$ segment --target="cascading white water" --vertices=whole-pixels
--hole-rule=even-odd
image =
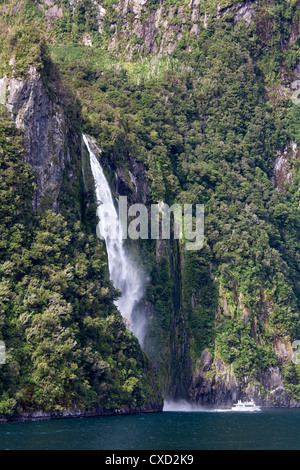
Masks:
[[[121,297],[115,302],[122,316],[128,321],[130,330],[134,333],[143,347],[145,324],[144,314],[138,311],[139,305],[144,293],[144,284],[142,272],[138,266],[133,262],[126,249],[121,234],[121,227],[119,219],[119,215],[116,209],[110,188],[101,166],[92,148],[90,138],[87,136],[83,135],[84,142],[89,152],[91,168],[94,177],[96,189],[96,197],[98,205],[97,210],[99,221],[97,228],[97,234],[105,240],[108,258],[108,262],[110,278],[115,288],[120,289],[122,293]],[[115,237],[110,237],[111,232],[119,235]],[[105,206],[105,211],[101,210],[103,203]],[[101,154],[101,150],[97,148],[99,155]],[[92,147],[96,147],[94,143]]]

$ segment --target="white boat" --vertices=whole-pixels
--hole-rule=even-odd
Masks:
[[[253,400],[251,400],[247,402],[243,402],[240,400],[239,399],[237,403],[233,405],[231,409],[235,411],[259,411],[261,410],[260,407],[255,404]]]

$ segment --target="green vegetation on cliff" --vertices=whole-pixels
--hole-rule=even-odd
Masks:
[[[153,78],[140,77],[138,84],[128,68],[116,71],[97,68],[97,50],[87,55],[84,62],[80,60],[81,49],[69,47],[62,56],[63,49],[54,50],[54,57],[60,60],[60,66],[68,84],[77,94],[83,105],[84,131],[95,136],[105,153],[112,153],[122,166],[129,152],[146,165],[151,188],[151,200],[173,202],[205,204],[205,248],[200,253],[186,254],[183,271],[183,305],[187,315],[192,360],[196,361],[205,347],[217,352],[226,363],[233,364],[237,374],[258,377],[261,370],[279,363],[272,345],[276,338],[291,340],[299,337],[299,247],[297,237],[299,230],[299,214],[294,195],[297,190],[297,163],[294,169],[294,182],[288,185],[286,191],[275,191],[272,182],[274,163],[278,150],[283,149],[297,136],[298,107],[290,101],[271,94],[272,85],[280,81],[279,76],[287,61],[295,68],[298,59],[293,54],[294,46],[278,52],[278,40],[287,41],[295,10],[281,2],[266,14],[274,26],[275,34],[271,42],[261,29],[260,19],[250,25],[243,22],[234,24],[230,16],[217,21],[193,40],[192,52],[177,48],[172,56],[182,64],[182,72],[170,69]],[[169,257],[167,249],[162,259],[155,303],[157,315],[152,332],[152,339],[162,331],[166,342],[166,329],[172,318],[172,281],[165,267]],[[153,274],[152,293],[157,276]],[[268,39],[270,48],[264,47]]]
[[[107,278],[107,261],[104,247],[93,234],[86,234],[80,219],[71,226],[62,215],[47,211],[40,217],[34,215],[31,205],[34,186],[32,172],[22,159],[23,142],[22,133],[16,129],[3,110],[0,122],[0,208],[1,226],[0,279],[0,338],[6,343],[6,363],[0,367],[0,413],[9,414],[25,411],[60,411],[64,409],[108,409],[122,408],[131,409],[160,401],[149,359],[141,350],[136,339],[127,330],[120,314],[113,303],[116,293]],[[90,208],[95,212],[95,205]]]
[[[291,151],[295,143],[299,146],[299,105],[291,100],[296,67],[299,63],[299,12],[296,1],[251,2],[202,2],[193,10],[185,3],[165,2],[160,18],[154,16],[161,5],[157,2],[147,2],[139,17],[140,27],[133,10],[123,10],[123,3],[104,1],[99,11],[98,2],[83,1],[57,2],[39,9],[35,2],[26,2],[27,28],[39,27],[46,18],[50,29],[40,37],[49,44],[52,60],[57,64],[64,82],[81,102],[84,133],[94,136],[103,152],[105,162],[129,170],[129,154],[145,166],[150,189],[149,202],[205,204],[205,245],[202,251],[187,253],[182,245],[165,243],[158,257],[154,243],[143,246],[147,253],[147,266],[151,280],[145,299],[153,306],[148,335],[150,356],[159,370],[166,392],[187,394],[193,372],[204,349],[232,366],[238,380],[247,377],[259,381],[263,370],[279,365],[288,391],[299,399],[298,383],[299,371],[290,358],[282,357],[276,348],[277,343],[288,345],[300,337],[299,202],[299,150]],[[64,263],[54,257],[56,269],[65,271],[70,264],[73,276],[78,256],[85,266],[83,273],[91,272],[91,283],[103,278],[104,264],[100,276],[90,265],[93,255],[82,247],[76,254],[65,245],[58,250],[69,254]],[[24,65],[23,35],[18,39],[18,27],[12,39],[3,38],[3,57],[7,60],[16,50],[16,64]],[[95,292],[91,325],[97,324],[96,311],[106,312],[102,321],[107,327],[112,290],[108,304]],[[275,160],[286,151],[289,156],[286,172],[290,175],[276,187]],[[70,302],[76,319],[76,307],[69,299],[73,292],[60,291],[59,309],[67,309]],[[107,335],[104,362],[116,354],[117,344]],[[33,236],[27,243],[28,252],[35,252],[41,241]],[[61,240],[71,236],[56,215]],[[122,376],[110,365],[121,397]],[[71,341],[77,336],[78,320],[68,331]],[[69,350],[68,364],[77,364],[80,371],[82,358],[75,360]],[[159,32],[150,41],[151,21],[156,23]],[[2,21],[14,23],[7,6]],[[246,3],[249,16],[235,16]],[[69,312],[60,320],[61,328],[67,328]],[[72,230],[73,246],[79,243],[76,230]],[[44,222],[39,222],[38,234],[42,229],[50,214],[45,214]],[[81,283],[87,289],[89,282],[84,273]],[[38,58],[30,47],[28,53],[38,64]],[[84,346],[91,332],[80,336]],[[57,361],[55,366],[63,377],[63,369]],[[176,389],[179,373],[184,382]],[[111,391],[104,395],[104,401],[113,396]],[[192,25],[197,23],[197,32],[191,33]],[[24,273],[19,275],[22,283],[26,277]],[[42,287],[51,291],[51,283]],[[124,359],[127,368],[130,361]]]

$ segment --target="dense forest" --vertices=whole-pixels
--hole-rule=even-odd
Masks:
[[[232,402],[233,381],[240,397],[253,395],[269,405],[284,406],[300,402],[300,366],[292,361],[292,341],[300,339],[299,190],[300,101],[295,90],[299,89],[299,5],[297,1],[172,1],[124,2],[88,0],[0,2],[0,74],[11,87],[0,88],[1,115],[0,146],[1,251],[0,256],[0,335],[7,347],[7,362],[0,367],[0,414],[39,410],[60,411],[67,408],[102,409],[150,407],[161,402],[161,395],[185,398],[201,403]],[[113,169],[124,176],[125,193],[137,198],[130,182],[131,160],[144,168],[148,203],[205,204],[205,244],[200,251],[185,251],[183,242],[172,240],[159,245],[154,241],[140,241],[131,248],[149,276],[144,302],[148,317],[145,352],[141,348],[113,303],[119,294],[109,281],[105,245],[96,238],[96,205],[85,149],[73,149],[70,164],[76,177],[69,178],[66,164],[57,203],[44,191],[39,208],[31,203],[40,184],[26,154],[30,139],[21,118],[25,103],[24,96],[16,108],[9,95],[18,83],[26,83],[30,67],[37,70],[49,99],[62,109],[72,133],[91,135],[102,150],[103,164],[114,189],[116,183]],[[276,369],[280,377],[280,388],[274,391],[271,377]]]

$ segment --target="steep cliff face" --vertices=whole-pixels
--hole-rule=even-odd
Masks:
[[[298,406],[300,372],[298,364],[294,364],[292,342],[299,337],[299,294],[300,290],[298,242],[299,170],[299,58],[298,41],[299,15],[296,1],[234,1],[224,0],[172,2],[75,0],[26,2],[26,15],[31,15],[39,25],[45,20],[53,56],[58,61],[63,80],[81,102],[83,129],[103,148],[102,161],[115,195],[128,195],[128,204],[141,203],[148,205],[160,201],[205,204],[205,245],[199,252],[189,253],[175,240],[151,240],[128,244],[149,275],[144,304],[148,322],[146,349],[161,378],[165,393],[174,397],[187,397],[200,404],[229,404],[237,399],[254,397],[259,403],[272,406]],[[89,170],[86,154],[80,169],[80,130],[69,119],[61,84],[50,88],[41,70],[31,65],[25,77],[6,75],[0,83],[0,100],[9,108],[16,123],[25,133],[26,159],[35,171],[37,183],[34,207],[38,210],[48,206],[59,212],[61,200],[80,177],[81,169],[86,177]],[[23,8],[19,2],[14,8],[15,14]]]
[[[178,242],[174,240],[140,240],[138,246],[135,242],[128,239],[127,244],[129,249],[136,258],[146,273],[145,286],[145,294],[140,307],[143,311],[146,319],[146,329],[144,345],[144,349],[149,356],[153,365],[159,374],[162,388],[165,395],[174,398],[188,398],[188,390],[191,379],[191,364],[189,346],[189,334],[182,299],[182,289],[181,268],[182,254]],[[126,165],[122,166],[114,153],[101,157],[101,163],[104,167],[113,192],[117,196],[127,196],[128,209],[132,204],[142,204],[147,205],[149,218],[148,223],[151,226],[151,195],[151,185],[145,165],[136,159],[132,154],[126,155]]]
[[[206,201],[208,214],[207,244],[201,253],[190,255],[175,243],[162,240],[153,243],[145,250],[153,256],[148,264],[151,283],[147,298],[148,336],[148,351],[162,378],[165,392],[173,396],[187,396],[198,403],[229,404],[239,398],[255,397],[260,403],[275,406],[295,406],[297,402],[289,385],[296,391],[297,375],[288,368],[294,369],[292,343],[298,333],[295,294],[281,285],[282,273],[288,273],[288,259],[296,258],[290,264],[297,277],[297,255],[284,254],[285,224],[292,220],[293,200],[288,202],[289,209],[285,209],[286,198],[294,198],[297,182],[297,148],[289,143],[279,150],[281,143],[279,138],[275,147],[266,143],[269,132],[274,142],[276,125],[260,132],[266,126],[271,113],[276,109],[278,120],[290,98],[296,99],[297,53],[297,16],[294,2],[284,13],[277,2],[193,2],[178,5],[165,2],[154,4],[128,1],[111,6],[101,3],[101,15],[97,13],[98,28],[109,51],[125,53],[126,60],[140,59],[146,55],[180,57],[182,61],[172,76],[171,68],[166,76],[149,86],[150,93],[160,87],[161,100],[150,100],[142,77],[141,86],[124,87],[124,101],[116,99],[116,106],[124,106],[128,114],[121,124],[139,139],[141,129],[128,124],[135,108],[134,119],[141,119],[140,103],[144,103],[145,127],[151,121],[141,156],[134,146],[130,158],[125,151],[122,158],[131,166],[128,174],[116,164],[118,178],[116,193],[129,195],[133,202],[150,202],[163,196],[172,201]],[[134,185],[132,158],[143,161],[145,168],[141,171],[148,180],[148,199],[143,188]],[[228,31],[235,35],[235,45],[232,49],[222,38]],[[248,105],[254,118],[252,122],[246,111],[235,122],[237,110],[246,109]],[[253,94],[259,87],[263,97],[252,107]],[[210,34],[218,42],[209,53],[208,41]],[[223,87],[226,75],[232,66],[233,78]],[[145,248],[141,241],[138,254],[143,258]],[[211,206],[208,201],[211,196],[219,201]],[[116,96],[122,87],[118,83],[114,89]],[[246,83],[252,85],[247,98]],[[129,99],[132,95],[137,96],[137,104]],[[206,107],[210,99],[213,103],[207,113]],[[194,68],[196,73],[179,73]],[[266,105],[268,109],[264,115],[259,114]],[[171,113],[176,114],[176,123],[172,122]],[[240,136],[247,135],[244,146]],[[187,111],[179,102],[186,101]],[[275,184],[276,198],[270,180]],[[280,275],[272,274],[278,269],[282,271]],[[230,134],[235,136],[229,144]],[[165,83],[172,81],[173,88]],[[223,105],[222,112],[215,111]],[[252,150],[250,140],[256,148]],[[289,13],[292,20],[286,20]]]
[[[180,3],[159,1],[151,2],[144,0],[123,0],[119,2],[113,2],[92,0],[84,2],[80,0],[72,0],[65,2],[51,0],[46,2],[39,2],[39,8],[44,13],[48,28],[52,28],[56,21],[60,21],[63,16],[74,18],[88,11],[94,22],[93,28],[98,30],[99,34],[104,36],[105,46],[111,51],[125,51],[127,57],[145,56],[151,54],[158,56],[172,53],[177,46],[185,47],[189,42],[198,37],[200,31],[207,28],[210,23],[226,14],[232,15],[234,23],[243,20],[248,24],[255,18],[257,1],[221,0],[217,1],[213,0],[209,2],[202,0],[186,0]],[[90,30],[81,34],[81,43],[90,46],[94,45]]]
[[[88,156],[82,144],[80,108],[76,99],[63,85],[54,66],[46,52],[45,44],[41,43],[38,47],[43,49],[37,60],[25,65],[21,73],[15,67],[22,54],[15,60],[13,43],[12,57],[0,82],[1,175],[0,179],[2,203],[1,219],[0,282],[6,285],[10,300],[1,311],[0,336],[6,345],[6,362],[0,370],[0,420],[63,417],[155,411],[162,410],[162,397],[156,374],[137,341],[128,331],[114,304],[116,294],[109,280],[105,248],[96,237],[96,209],[94,188]],[[60,347],[72,350],[73,365],[69,367],[67,357],[62,358],[60,365],[72,371],[71,386],[54,358]],[[35,188],[32,202],[34,211],[27,209],[18,220],[18,200],[32,197],[33,191],[29,191],[26,185],[34,174]],[[36,287],[44,299],[38,294],[34,306],[27,301]],[[14,216],[11,236],[8,213]],[[44,358],[42,376],[39,350]],[[84,300],[89,290],[89,307]],[[1,306],[4,291],[0,288]],[[7,260],[12,268],[6,272]],[[46,344],[51,345],[45,357]],[[18,292],[18,300],[14,294],[15,288]],[[15,134],[17,142],[11,142]],[[92,264],[84,266],[86,260]],[[18,314],[14,317],[18,303]],[[59,287],[56,282],[65,284]],[[22,156],[27,164],[23,165]],[[42,337],[37,331],[43,331]]]
[[[300,152],[296,143],[295,142],[291,142],[290,146],[283,151],[279,151],[276,159],[274,163],[274,175],[273,179],[275,188],[276,190],[285,191],[286,189],[286,183],[292,185],[295,166],[300,157]]]
[[[116,28],[112,39],[108,47],[113,50],[121,42],[126,38],[131,38],[127,48],[127,53],[149,54],[154,53],[157,55],[167,54],[171,54],[180,43],[184,48],[192,39],[197,37],[200,30],[207,27],[209,22],[219,18],[228,13],[232,15],[235,22],[239,21],[242,19],[249,23],[255,16],[255,8],[256,2],[229,1],[207,2],[200,0],[191,0],[176,4],[176,2],[170,4],[162,1],[153,5],[144,0],[134,0],[130,1],[120,1],[115,7],[117,13],[118,29]]]
[[[36,211],[49,208],[59,213],[59,197],[64,175],[67,170],[67,177],[75,183],[78,178],[76,163],[76,159],[80,158],[81,148],[81,137],[72,126],[66,115],[61,96],[51,94],[44,81],[41,73],[31,66],[25,78],[9,78],[5,77],[1,78],[2,88],[2,102],[8,109],[17,127],[24,131],[25,161],[31,165],[36,178],[36,191],[34,196],[33,205]],[[60,94],[58,87],[55,91]]]
[[[200,405],[209,406],[231,405],[238,400],[245,400],[254,399],[257,404],[269,407],[296,407],[300,406],[298,402],[287,392],[279,367],[268,367],[261,373],[259,377],[254,379],[246,375],[242,379],[238,379],[233,370],[232,366],[224,364],[221,358],[217,356],[213,358],[207,350],[204,350],[195,368],[190,388],[190,399]],[[285,360],[291,360],[292,356],[289,350],[289,357]],[[291,345],[287,346],[291,351]]]

